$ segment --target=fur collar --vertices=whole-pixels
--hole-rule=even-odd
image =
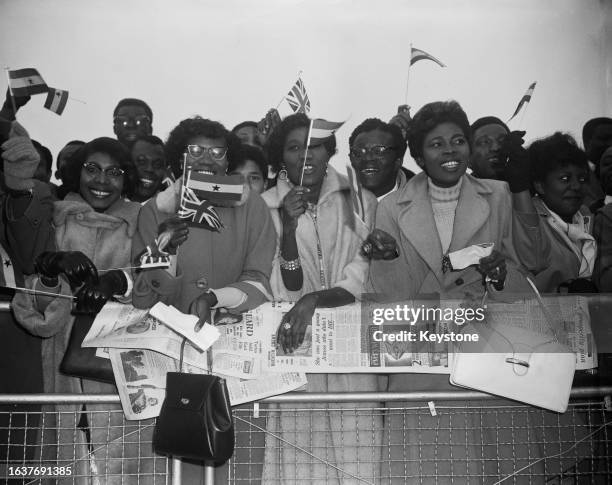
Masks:
[[[97,224],[107,224],[110,226],[123,223],[126,223],[128,227],[128,234],[133,235],[136,231],[137,218],[141,207],[139,203],[133,202],[120,198],[104,212],[97,212],[82,198],[80,194],[73,193],[69,193],[64,200],[55,202],[53,220],[56,227],[66,224],[67,217],[74,216],[81,220],[94,222]]]

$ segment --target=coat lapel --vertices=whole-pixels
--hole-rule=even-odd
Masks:
[[[455,214],[453,232],[451,243],[448,251],[451,252],[462,249],[473,244],[474,236],[487,222],[490,216],[490,207],[488,201],[482,195],[491,191],[477,182],[473,177],[466,175],[463,179],[458,202]]]
[[[427,187],[427,177],[420,174],[411,183],[405,187],[409,190],[404,190],[404,195],[397,201],[402,207],[398,220],[400,228],[403,234],[439,279],[441,278],[442,252],[440,240],[434,218]]]

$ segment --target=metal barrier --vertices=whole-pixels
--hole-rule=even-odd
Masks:
[[[228,467],[221,469],[205,468],[204,483],[264,484],[318,483],[349,484],[540,483],[612,483],[612,387],[574,389],[568,412],[560,414],[498,400],[492,396],[472,391],[416,393],[338,393],[315,394],[291,393],[234,409],[237,450]],[[112,478],[122,476],[126,483],[181,483],[181,462],[154,455],[151,448],[152,421],[125,421],[120,410],[100,411],[99,406],[119,403],[118,396],[24,395],[0,395],[0,459],[1,476],[6,476],[13,466],[11,477],[31,484],[46,483],[45,467],[58,467],[53,474],[58,483],[79,483],[97,470],[99,479],[87,483],[118,483]],[[96,410],[95,426],[106,427],[106,440],[88,440],[80,422],[82,404]],[[7,407],[35,403],[56,407],[33,413]],[[15,475],[15,466],[32,466],[26,478]],[[70,476],[61,475],[61,466],[71,468]],[[58,436],[63,440],[52,444],[50,436]]]

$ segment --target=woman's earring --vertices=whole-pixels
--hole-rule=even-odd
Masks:
[[[278,174],[278,176],[279,180],[286,181],[288,178],[288,174],[286,168],[282,167]]]

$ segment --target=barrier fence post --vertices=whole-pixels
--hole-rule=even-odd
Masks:
[[[181,485],[182,481],[181,472],[182,471],[181,467],[181,463],[180,459],[172,457],[172,479],[171,481],[172,485]]]
[[[209,462],[206,462],[204,468],[204,485],[214,485],[214,475],[215,473],[213,464]]]

